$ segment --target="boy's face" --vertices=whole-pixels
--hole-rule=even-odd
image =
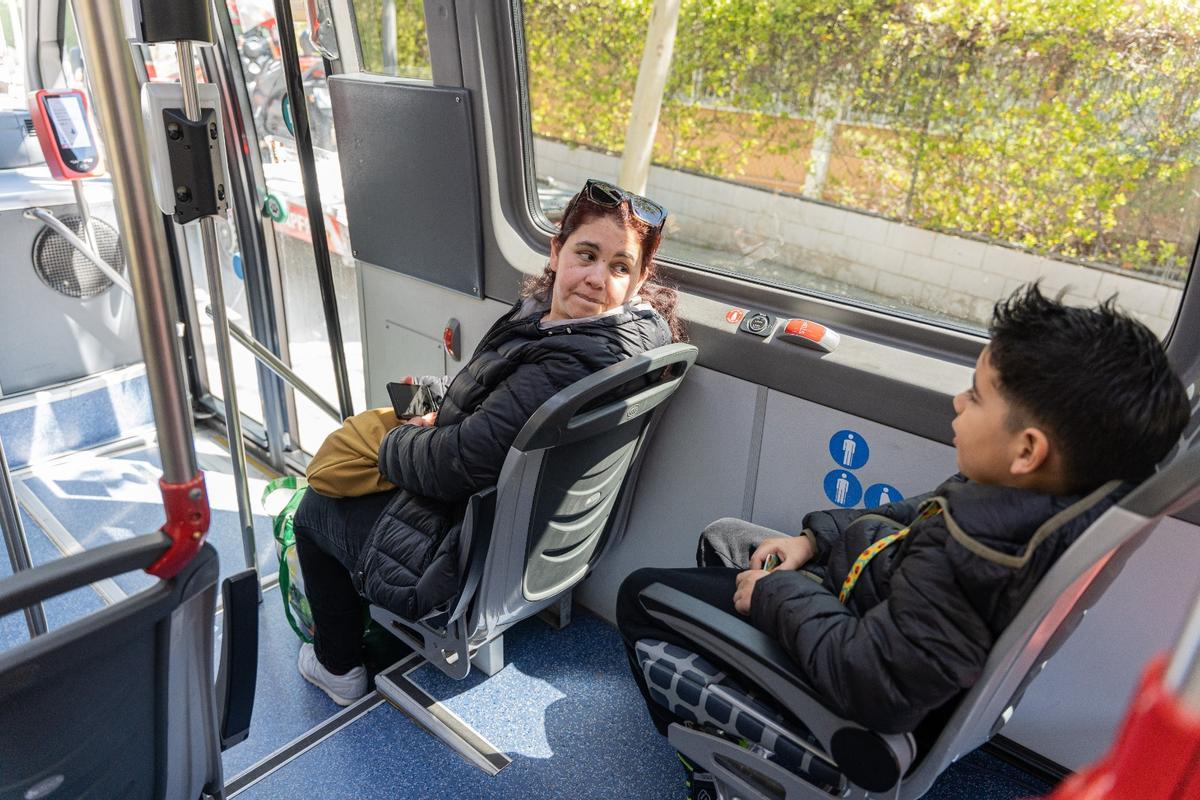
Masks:
[[[1011,406],[1000,392],[998,375],[989,360],[989,348],[985,348],[978,358],[971,388],[954,397],[954,407],[957,415],[952,424],[954,433],[958,469],[969,478],[979,483],[1009,485],[1014,483],[1013,465],[1021,450],[1021,432],[1010,427]]]

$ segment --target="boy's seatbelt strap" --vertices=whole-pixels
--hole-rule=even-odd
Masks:
[[[851,592],[869,563],[877,555],[893,543],[907,536],[914,526],[941,513],[941,507],[934,503],[927,502],[915,521],[908,526],[875,542],[867,548],[858,556],[842,584],[839,594],[839,602],[845,604]]]

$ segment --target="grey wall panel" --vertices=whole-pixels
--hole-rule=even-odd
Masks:
[[[1172,647],[1200,585],[1195,556],[1200,527],[1170,517],[1160,524],[1032,685],[1002,734],[1068,768],[1077,769],[1101,757],[1110,746],[1114,732],[1124,715],[1145,665],[1154,655]]]
[[[507,311],[510,305],[494,301],[473,299],[456,292],[429,284],[374,265],[359,262],[360,300],[363,324],[363,354],[368,407],[388,406],[385,383],[407,374],[433,374],[440,369],[451,375],[459,370],[494,321]],[[457,362],[440,356],[442,331],[451,316],[460,320],[462,340],[462,360]]]
[[[4,267],[4,291],[0,296],[0,334],[6,344],[0,351],[0,394],[9,395],[37,389],[141,361],[141,354],[133,299],[115,285],[97,296],[81,299],[67,296],[47,286],[34,271],[32,257],[35,238],[45,225],[22,217],[23,208],[0,211],[0,241],[4,241],[9,257]],[[101,190],[89,191],[89,202],[94,217],[117,229],[110,198],[105,200]],[[62,189],[59,202],[43,203],[58,217],[77,213],[69,189]],[[30,200],[51,201],[44,189],[40,196],[30,195]],[[13,198],[4,197],[5,205]]]
[[[863,495],[868,488],[881,483],[896,488],[904,497],[925,492],[956,471],[954,448],[776,391],[768,392],[762,446],[752,518],[753,522],[787,532],[799,532],[802,518],[809,511],[835,507],[835,501],[827,496],[822,482],[829,473],[847,474],[847,500],[858,494],[857,507],[866,507]],[[850,463],[857,465],[852,469],[836,461],[830,451],[830,441],[841,431],[851,431],[856,436]],[[836,453],[844,460],[848,448],[839,446]],[[852,488],[855,483],[861,488],[856,494]],[[864,442],[868,450],[859,450]]]
[[[695,366],[672,399],[644,461],[625,539],[604,559],[576,594],[580,602],[604,618],[613,621],[616,591],[623,577],[643,566],[694,566],[696,542],[701,529],[714,519],[741,514],[746,488],[757,391],[755,385]]]
[[[362,74],[330,77],[329,83],[336,127],[346,207],[354,257],[477,297],[483,297],[482,274],[483,264],[479,180],[469,94],[465,89],[443,88]]]

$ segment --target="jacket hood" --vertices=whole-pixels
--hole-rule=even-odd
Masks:
[[[980,484],[969,480],[943,484],[938,494],[928,502],[941,506],[949,533],[961,545],[976,555],[999,564],[1015,568],[1025,565],[1038,545],[1056,531],[1069,527],[1074,532],[1082,531],[1130,490],[1130,486],[1117,480],[1111,481],[1084,495],[1048,495],[1017,488]]]

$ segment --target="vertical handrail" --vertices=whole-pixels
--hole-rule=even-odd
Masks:
[[[250,330],[256,339],[278,357],[288,359],[290,355],[278,321],[283,319],[276,245],[263,221],[265,179],[262,169],[260,147],[255,130],[246,81],[227,3],[213,3],[215,47],[199,52],[205,67],[223,90],[228,188],[243,262]],[[287,432],[295,430],[295,408],[282,382],[261,364],[257,369],[266,431],[269,464],[279,471],[284,471],[284,451],[288,445]]]
[[[325,316],[340,410],[344,419],[353,414],[344,347],[324,219],[324,211],[318,183],[306,102],[293,22],[289,3],[285,0],[274,0],[274,4],[284,72],[294,128],[294,133],[300,165],[318,280]]]
[[[0,442],[0,522],[11,566],[14,574],[32,568],[32,560],[24,527],[21,520],[2,440]],[[31,639],[47,632],[47,623],[42,604],[37,603],[23,610]]]
[[[94,94],[93,108],[98,116],[113,185],[137,312],[138,326],[163,468],[164,482],[183,485],[198,475],[189,405],[175,343],[175,317],[170,304],[171,264],[159,211],[151,187],[147,142],[140,117],[140,98],[119,4],[111,0],[75,3],[80,39]]]
[[[227,309],[225,303],[220,254],[216,238],[215,221],[212,216],[203,216],[198,221],[210,297],[219,372],[221,377],[226,429],[237,501],[245,567],[257,569],[257,549],[254,537],[254,521],[246,469],[245,451],[242,433],[240,410],[230,344],[230,335]],[[198,95],[192,42],[176,41],[176,46],[185,116],[191,121],[200,121],[202,113]]]

